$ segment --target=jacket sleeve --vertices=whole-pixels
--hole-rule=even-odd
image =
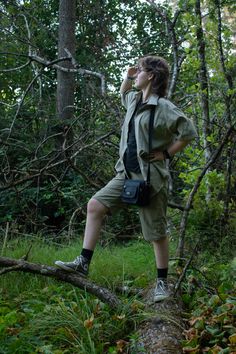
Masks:
[[[176,128],[176,136],[178,140],[191,140],[197,137],[197,132],[194,126],[193,122],[184,115],[177,117]]]
[[[178,140],[191,140],[197,137],[197,132],[192,121],[188,118],[185,115],[179,108],[173,105],[171,106],[169,105],[167,109],[167,106],[164,108],[168,110],[168,113],[166,112],[169,118],[168,120],[169,122],[169,128],[171,132],[175,135]]]
[[[129,91],[124,92],[126,93],[121,94],[121,102],[123,106],[127,109],[128,107],[135,97],[136,93],[137,92],[133,90],[129,90]]]

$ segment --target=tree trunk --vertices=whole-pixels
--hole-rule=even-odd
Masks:
[[[201,101],[202,113],[203,125],[202,123],[203,133],[204,151],[206,164],[209,159],[211,155],[211,151],[207,138],[210,134],[209,113],[209,101],[208,82],[206,62],[205,53],[205,43],[203,30],[202,25],[201,2],[200,0],[196,0],[195,6],[196,20],[196,33],[198,49],[198,55],[200,63],[199,76],[200,85],[201,93]],[[207,190],[206,201],[209,201],[210,197],[210,187],[208,184],[208,180],[206,180],[207,186]]]
[[[219,0],[215,0],[217,10],[218,24],[218,47],[220,58],[221,67],[224,74],[225,79],[228,85],[228,89],[225,94],[224,98],[226,110],[226,116],[227,124],[230,125],[232,124],[232,116],[231,112],[232,108],[233,88],[234,88],[233,81],[232,77],[226,67],[225,62],[225,57],[223,48],[222,35],[222,30],[221,1]],[[231,148],[229,145],[226,157],[226,177],[225,175],[226,183],[226,188],[224,200],[224,212],[222,217],[222,221],[223,225],[227,225],[229,218],[229,206],[231,197],[232,173],[232,166],[234,147],[233,143]]]
[[[73,59],[75,55],[75,33],[76,11],[76,0],[60,0],[59,11],[59,22],[58,45],[58,58],[67,56],[71,56],[71,61],[64,61],[59,64],[65,68],[69,69],[73,68]],[[64,121],[68,119],[72,118],[74,110],[74,101],[75,79],[75,73],[57,70],[57,114],[60,119]]]
[[[215,0],[216,5],[217,9],[218,25],[218,46],[220,57],[221,66],[230,91],[230,93],[225,95],[225,99],[227,118],[227,122],[230,126],[231,124],[231,111],[230,107],[232,98],[233,95],[231,91],[234,88],[232,75],[229,72],[226,67],[225,62],[225,57],[223,49],[222,36],[222,24],[221,11],[221,7],[220,0]]]

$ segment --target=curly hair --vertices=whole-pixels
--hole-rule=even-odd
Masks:
[[[153,80],[152,81],[152,89],[153,93],[155,93],[160,97],[165,97],[167,93],[169,78],[169,66],[165,59],[161,57],[157,56],[153,56],[149,55],[150,56],[146,56],[139,59],[138,64],[140,66],[146,71],[151,72],[154,76]]]

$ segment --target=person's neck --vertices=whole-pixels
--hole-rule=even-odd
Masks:
[[[149,86],[147,87],[146,88],[142,90],[142,103],[146,102],[150,96],[152,92],[151,91],[151,87]]]

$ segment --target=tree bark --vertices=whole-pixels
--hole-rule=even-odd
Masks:
[[[196,0],[195,6],[196,20],[196,34],[198,49],[198,55],[200,64],[199,73],[200,90],[201,98],[202,116],[203,124],[202,122],[203,135],[203,139],[205,159],[206,163],[208,161],[211,155],[211,151],[210,149],[209,142],[206,140],[210,133],[209,106],[209,100],[208,81],[206,61],[205,52],[205,42],[203,29],[202,25],[201,2],[200,0]],[[209,201],[210,197],[210,187],[207,179],[206,183],[207,187],[206,201]]]
[[[39,264],[31,263],[26,261],[22,259],[18,260],[5,257],[0,257],[0,267],[3,267],[2,271],[0,271],[0,275],[10,272],[15,271],[20,271],[24,272],[37,274],[45,276],[54,278],[61,281],[71,284],[88,292],[94,295],[102,301],[108,304],[112,308],[116,308],[120,306],[121,302],[116,295],[111,292],[107,289],[100,286],[76,274],[72,273],[65,272],[61,270],[51,266]]]
[[[228,89],[232,90],[234,86],[233,83],[233,79],[232,77],[228,71],[225,64],[225,57],[223,48],[222,37],[222,25],[221,6],[221,1],[219,0],[215,0],[216,5],[217,9],[218,25],[218,45],[220,57],[221,66],[226,80],[228,84]],[[228,107],[229,111],[226,112],[230,115],[227,115],[228,124],[231,124],[231,120],[230,103],[232,97],[232,93],[226,95],[226,106]]]
[[[234,86],[233,83],[233,79],[226,67],[225,58],[223,47],[222,36],[222,29],[221,0],[215,0],[216,7],[218,20],[218,47],[220,58],[221,67],[228,86],[228,90],[227,90],[224,96],[224,100],[226,109],[226,116],[227,124],[230,125],[232,124],[232,116],[231,109],[232,111],[231,105],[233,96],[232,94]],[[224,211],[222,219],[223,225],[227,225],[229,218],[229,206],[231,197],[232,167],[234,145],[233,143],[231,148],[229,145],[226,157],[226,188],[224,200]]]
[[[226,189],[224,199],[224,211],[222,217],[222,223],[225,227],[228,224],[230,215],[230,203],[232,195],[232,186],[231,188],[232,182],[232,168],[234,156],[235,147],[236,141],[234,143],[231,147],[229,145],[227,150],[226,169],[226,174],[225,178],[226,182]]]
[[[153,292],[153,288],[147,292],[144,298],[145,303],[147,304],[145,309],[147,313],[151,314],[141,325],[137,332],[139,337],[138,346],[136,353],[140,354],[144,352],[151,354],[182,354],[182,349],[181,342],[183,339],[183,333],[185,329],[182,317],[183,306],[179,296],[173,296],[174,290],[174,279],[170,280],[170,284],[171,296],[164,301],[157,303],[152,303]]]
[[[69,55],[71,55],[71,61],[64,61],[60,64],[65,68],[70,69],[74,68],[73,63],[73,59],[75,55],[75,45],[76,41],[75,34],[76,10],[76,0],[60,0],[59,11],[58,51],[58,58],[64,57]],[[61,70],[57,70],[57,111],[58,117],[62,120],[64,120],[72,118],[74,110],[74,101],[75,79],[75,73],[71,72],[65,72]]]

